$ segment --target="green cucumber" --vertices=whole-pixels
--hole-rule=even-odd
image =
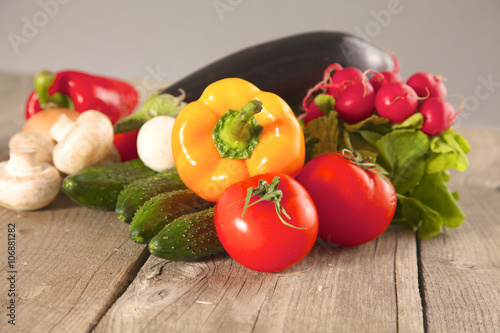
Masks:
[[[161,193],[187,188],[180,178],[175,168],[175,167],[158,173],[150,177],[141,179],[131,183],[124,188],[119,194],[117,199],[115,212],[119,219],[127,223],[131,223],[134,215],[145,202],[151,198]]]
[[[68,176],[63,180],[61,187],[62,191],[74,201],[81,205],[91,208],[110,211],[114,210],[118,196],[125,186],[139,179],[149,177],[157,173],[146,166],[139,158],[121,163],[89,166],[76,173]]]
[[[130,225],[130,238],[137,243],[147,243],[167,225],[177,218],[183,215],[196,212],[207,208],[213,205],[213,203],[206,201],[188,189],[162,193],[151,198],[142,205],[135,214]]]
[[[223,253],[224,249],[218,238],[215,228],[214,221],[214,207],[212,207],[201,211],[181,216],[165,226],[150,242],[148,247],[150,252],[155,256],[165,259],[176,261],[186,261],[195,260],[218,254]]]

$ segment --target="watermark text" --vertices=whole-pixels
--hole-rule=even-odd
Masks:
[[[16,318],[16,291],[17,293],[16,284],[17,275],[16,262],[16,227],[15,223],[9,223],[7,227],[7,276],[6,278],[8,282],[7,285],[7,294],[8,304],[6,308],[7,312],[6,314],[8,323],[15,326]]]

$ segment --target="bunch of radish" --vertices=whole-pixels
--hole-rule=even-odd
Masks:
[[[401,123],[416,112],[420,112],[423,116],[424,121],[421,130],[431,136],[441,134],[452,126],[462,107],[457,112],[447,100],[447,91],[442,77],[426,72],[416,72],[404,83],[399,72],[399,63],[393,54],[395,67],[393,71],[377,72],[371,69],[363,72],[356,68],[350,67],[343,68],[340,64],[332,64],[324,71],[323,80],[310,90],[303,101],[303,107],[306,112],[304,119],[305,124],[325,114],[314,104],[314,96],[321,94],[331,95],[335,100],[335,109],[342,120],[349,123],[360,122],[375,113],[393,123]]]

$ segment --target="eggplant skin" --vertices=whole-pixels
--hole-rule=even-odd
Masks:
[[[301,112],[301,103],[308,90],[322,79],[324,69],[333,63],[338,63],[345,67],[355,67],[363,71],[370,69],[378,71],[391,70],[394,65],[392,59],[389,54],[366,41],[354,35],[342,32],[318,31],[298,34],[249,47],[228,55],[197,70],[164,89],[163,93],[177,95],[180,89],[184,90],[186,94],[185,103],[197,100],[208,85],[223,78],[238,77],[246,80],[257,86],[260,90],[272,92],[283,98],[290,106],[296,114]]]

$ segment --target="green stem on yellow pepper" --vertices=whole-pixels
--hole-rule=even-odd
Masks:
[[[236,110],[228,110],[220,117],[212,133],[212,137],[221,157],[223,158],[246,159],[250,157],[253,151],[259,142],[261,133],[263,128],[254,117],[257,114],[262,111],[263,103],[258,99],[254,99],[246,104],[242,109]]]
[[[249,141],[252,134],[251,126],[247,126],[252,118],[262,110],[262,103],[259,99],[255,99],[247,103],[247,104],[233,121],[229,133],[230,139],[237,141]]]

